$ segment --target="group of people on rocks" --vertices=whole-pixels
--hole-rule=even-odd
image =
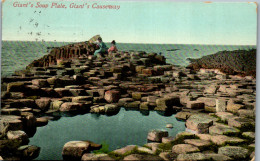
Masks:
[[[108,53],[113,52],[115,52],[119,50],[117,49],[115,40],[114,39],[111,43],[111,46],[108,50],[108,48],[104,42],[103,42],[101,37],[99,37],[98,40],[97,46],[100,48],[98,49],[94,52],[94,56],[97,56],[99,53],[102,57],[103,56]]]

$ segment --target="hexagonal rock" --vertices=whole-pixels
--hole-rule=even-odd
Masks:
[[[205,88],[204,93],[213,94],[215,94],[219,88],[219,86],[213,85],[208,86],[210,87],[206,87],[206,90]]]
[[[7,92],[23,92],[23,91],[25,88],[25,83],[23,82],[10,82],[12,83],[8,83],[7,86]]]
[[[70,102],[66,102],[62,104],[60,108],[60,111],[64,111],[62,112],[67,111],[74,111],[79,110],[81,106],[80,107],[80,103]]]
[[[216,99],[215,98],[201,97],[200,97],[196,100],[202,102],[207,106],[214,107],[216,106]]]
[[[121,98],[120,100],[119,98],[118,105],[119,106],[124,106],[128,103],[132,102],[135,100],[132,98]]]
[[[230,137],[223,135],[212,135],[210,139],[214,144],[219,145],[223,145],[228,144],[237,145],[242,144],[246,141],[237,137]]]
[[[2,131],[8,124],[8,130],[22,130],[23,128],[23,121],[22,123],[21,118],[20,116],[8,115],[1,115],[0,120],[0,131]]]
[[[174,137],[170,136],[168,137],[163,137],[162,139],[162,143],[169,143],[173,141],[174,139]]]
[[[209,141],[197,139],[187,139],[183,141],[187,144],[190,144],[195,146],[199,148],[203,148],[211,146],[211,142]]]
[[[208,160],[219,161],[230,161],[233,159],[225,155],[212,153],[206,153],[208,154],[204,154]]]
[[[64,102],[59,100],[53,100],[55,101],[51,102],[50,109],[55,110],[59,110],[61,106]]]
[[[78,97],[73,97],[72,100],[72,102],[81,102],[92,101],[93,99],[93,97],[91,96],[76,96]]]
[[[176,160],[177,161],[200,161],[207,160],[206,156],[204,155],[206,154],[200,153],[193,153],[189,154],[179,154]]]
[[[209,133],[212,134],[218,134],[222,135],[233,134],[237,134],[241,131],[238,129],[227,125],[217,124],[218,125],[214,125],[210,127],[209,128]]]
[[[32,80],[32,85],[33,85],[37,86],[41,88],[44,87],[48,87],[49,85],[46,79],[36,79]]]
[[[174,145],[172,148],[172,152],[178,154],[187,153],[198,152],[200,151],[199,148],[193,145],[189,144],[176,144],[178,145]]]
[[[86,153],[82,156],[81,160],[83,161],[96,160],[112,160],[110,161],[114,160],[116,160],[108,156],[108,154],[96,154],[90,153]]]
[[[143,160],[147,161],[150,160],[163,161],[163,159],[161,157],[149,154],[131,154],[129,155],[123,158],[125,159],[122,160],[131,160],[129,161],[137,160],[141,161]]]
[[[208,129],[212,124],[213,126],[213,119],[212,119],[208,117],[203,117],[203,116],[199,114],[195,114],[195,115],[190,116],[188,120],[186,122],[186,126],[187,128],[195,131],[199,133],[208,133]]]
[[[224,99],[216,99],[216,112],[225,112],[226,110],[226,100]]]
[[[185,112],[181,111],[182,112],[179,112],[175,114],[175,118],[183,120],[186,120],[193,114],[189,112]]]
[[[218,149],[218,153],[221,154],[228,156],[235,159],[245,159],[247,158],[249,154],[248,155],[249,151],[246,149],[241,147],[235,146],[224,146],[226,147],[221,147]]]
[[[197,134],[198,137],[202,140],[210,141],[212,136],[213,135],[207,134]]]
[[[139,109],[140,103],[142,102],[138,101],[134,101],[134,102],[127,103],[125,106],[125,108],[135,109]]]
[[[118,112],[120,109],[120,107],[114,104],[106,104],[104,107],[104,112],[107,113],[111,113]]]
[[[227,104],[227,111],[229,111],[233,113],[237,113],[238,111],[239,110],[244,108],[245,106],[244,105],[235,103],[234,100],[230,99]]]
[[[63,147],[62,155],[64,160],[80,160],[84,153],[88,152],[89,150],[90,144],[88,142],[84,141],[69,141],[71,142],[67,142]]]
[[[44,126],[48,124],[48,118],[44,117],[39,117],[41,118],[36,118],[36,125],[37,127]]]
[[[28,144],[29,143],[29,139],[27,135],[24,131],[18,130],[16,131],[8,131],[7,134],[7,138],[10,140],[17,141],[21,141],[23,145],[24,144]]]
[[[226,112],[218,112],[214,114],[217,114],[215,115],[221,118],[221,120],[226,121],[228,121],[230,118],[235,117],[232,113]]]
[[[168,108],[170,108],[175,105],[179,105],[180,104],[180,100],[179,97],[175,96],[177,97],[168,97],[156,99],[156,106],[154,110],[157,110],[164,111]],[[149,97],[148,98],[149,100]]]
[[[72,96],[72,94],[69,89],[63,88],[56,88],[54,89],[55,91],[59,96],[59,97]]]
[[[149,132],[147,138],[148,140],[156,142],[161,142],[163,137],[168,137],[168,131],[153,130]]]
[[[39,108],[44,111],[49,109],[50,108],[50,104],[51,102],[50,98],[39,98],[41,99],[36,99],[35,102],[38,107]]]
[[[121,94],[120,96],[120,91],[112,90],[108,91],[106,91],[105,94],[104,98],[107,102],[111,103],[114,102],[118,102],[119,98],[120,100]]]
[[[255,118],[255,112],[253,110],[241,109],[242,110],[238,110],[238,113],[240,117],[246,117],[251,118]]]
[[[228,121],[228,125],[234,127],[241,128],[245,128],[251,126],[254,121],[254,120],[246,118],[238,117],[232,117],[234,118],[230,118]]]
[[[128,152],[133,150],[134,149],[138,147],[135,145],[128,145],[128,146],[118,149],[114,150],[113,152],[118,154],[123,155]]]
[[[205,104],[203,102],[199,101],[187,101],[187,103],[186,107],[192,109],[204,109]]]

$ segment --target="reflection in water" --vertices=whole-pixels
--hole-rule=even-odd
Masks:
[[[61,153],[63,147],[66,142],[76,140],[89,140],[98,143],[106,142],[109,146],[109,150],[113,150],[117,148],[132,144],[141,146],[147,143],[147,135],[150,130],[154,129],[158,129],[167,130],[170,136],[175,136],[177,133],[185,130],[185,123],[181,121],[177,121],[174,115],[165,117],[163,113],[152,111],[133,111],[131,110],[127,111],[123,107],[118,114],[111,116],[96,114],[92,114],[88,113],[83,115],[79,115],[75,116],[66,114],[60,114],[63,116],[68,116],[66,117],[62,117],[56,121],[49,121],[48,125],[42,127],[38,127],[36,133],[34,137],[30,138],[30,145],[35,145],[41,147],[41,152],[37,160],[58,160],[62,159]],[[174,125],[173,129],[166,128],[166,123],[170,123]]]

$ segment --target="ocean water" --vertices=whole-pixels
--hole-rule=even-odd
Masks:
[[[117,46],[119,50],[128,51],[141,51],[161,53],[167,58],[167,62],[172,64],[186,66],[189,62],[185,59],[190,58],[199,58],[205,55],[213,54],[219,51],[227,50],[246,49],[256,48],[256,46],[252,46],[220,45],[196,45],[174,44],[136,44],[122,43],[118,43]],[[2,41],[1,64],[1,72],[2,76],[8,76],[12,75],[15,71],[25,69],[26,66],[34,60],[40,58],[44,55],[48,54],[47,47],[57,47],[65,45],[71,43],[67,42],[40,42],[18,41]],[[111,45],[108,42],[107,46]]]
[[[169,132],[169,136],[174,136],[180,132],[185,131],[185,122],[181,121],[177,121],[174,115],[170,116],[165,116],[159,112],[153,111],[142,113],[139,111],[127,111],[122,107],[120,111],[117,115],[111,116],[92,114],[88,113],[88,114],[73,116],[75,117],[62,117],[56,121],[50,121],[47,126],[39,127],[38,126],[36,134],[30,139],[30,145],[36,145],[41,147],[40,155],[37,160],[62,160],[62,149],[65,143],[70,141],[81,140],[88,140],[92,141],[96,143],[105,143],[109,145],[109,149],[110,151],[129,145],[138,145],[142,146],[147,143],[147,135],[150,130],[155,129],[167,130]],[[166,128],[166,124],[173,123],[173,129]]]

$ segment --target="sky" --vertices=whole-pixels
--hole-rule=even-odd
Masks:
[[[113,40],[123,43],[143,43],[166,44],[211,44],[234,45],[256,45],[257,27],[257,7],[255,3],[239,2],[226,3],[220,2],[207,3],[201,2],[174,2],[160,1],[144,2],[130,1],[126,2],[120,1],[74,1],[40,0],[33,0],[17,1],[21,4],[30,2],[35,5],[32,7],[14,7],[13,4],[18,0],[6,0],[2,5],[2,40],[51,41],[73,42],[86,41],[95,35],[100,34],[105,42],[110,42]],[[94,3],[101,5],[116,5],[121,7],[117,10],[99,9],[92,9]],[[50,8],[53,2],[66,4],[67,8]],[[69,8],[71,3],[80,5],[85,3],[85,8],[81,9]],[[42,4],[48,4],[49,8],[34,8],[38,1]],[[87,10],[86,3],[90,6]]]

